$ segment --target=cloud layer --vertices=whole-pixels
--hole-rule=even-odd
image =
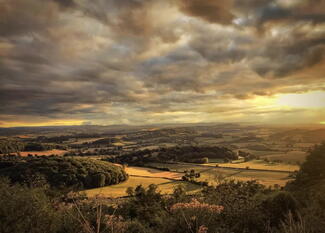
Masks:
[[[262,102],[287,93],[302,93],[314,91],[324,91],[325,59],[325,0],[232,0],[228,1],[214,0],[92,0],[0,0],[0,121],[2,125],[12,125],[65,122],[105,124],[125,123],[136,124],[175,122],[224,121],[251,121],[276,122],[288,119],[299,122],[316,122],[324,120],[324,109],[286,108]]]

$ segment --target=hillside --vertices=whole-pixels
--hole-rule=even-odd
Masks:
[[[270,139],[273,140],[282,140],[290,142],[302,142],[306,143],[308,142],[319,143],[325,140],[325,129],[295,129],[291,130],[283,131],[270,135]]]
[[[108,185],[117,184],[123,181],[127,180],[128,176],[122,167],[117,166],[107,162],[88,159],[76,159],[57,157],[44,157],[40,158],[0,158],[0,176],[8,176],[12,182],[26,183],[31,184],[42,181],[43,182],[47,182],[51,187],[60,188],[72,188],[77,189],[101,187]]]

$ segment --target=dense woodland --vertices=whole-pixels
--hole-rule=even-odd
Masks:
[[[25,144],[22,142],[15,140],[4,139],[0,139],[0,154],[6,154],[13,153],[21,151],[23,151],[25,147]]]
[[[8,177],[13,182],[18,182],[22,184],[31,184],[36,181],[39,182],[44,182],[48,184],[53,188],[66,189],[66,188],[75,189],[91,188],[102,187],[102,186],[116,184],[125,181],[128,177],[123,168],[112,164],[108,162],[88,159],[77,159],[57,157],[42,157],[38,158],[34,157],[23,158],[17,157],[4,157],[0,159],[0,176]]]
[[[49,143],[45,143],[30,141],[15,140],[9,139],[1,139],[0,142],[0,154],[5,154],[3,155],[12,154],[18,154],[23,151],[43,151],[55,149],[66,149],[66,146],[62,145]]]
[[[111,160],[119,163],[134,164],[138,164],[149,162],[182,162],[203,163],[207,163],[211,159],[234,160],[239,158],[236,153],[229,149],[224,147],[217,147],[195,146],[185,146],[183,147],[159,148],[160,149],[138,151],[117,157]]]

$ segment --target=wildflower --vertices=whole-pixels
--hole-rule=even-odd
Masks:
[[[201,203],[196,199],[192,199],[190,203],[177,203],[173,205],[170,209],[173,212],[175,212],[179,210],[186,210],[184,209],[191,210],[204,210],[211,213],[220,213],[223,211],[224,207],[219,205],[212,205],[205,203]]]
[[[202,225],[201,225],[198,230],[197,233],[207,233],[208,232],[208,228],[206,226]]]
[[[106,223],[109,228],[114,229],[111,231],[122,233],[126,231],[127,225],[123,218],[124,217],[112,215],[105,215],[106,219],[107,219]]]

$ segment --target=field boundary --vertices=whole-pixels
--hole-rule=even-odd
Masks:
[[[286,173],[290,174],[294,172],[293,171],[283,170],[276,170],[264,169],[248,168],[237,168],[233,167],[219,166],[206,165],[190,163],[184,163],[179,162],[175,163],[168,163],[171,164],[187,165],[199,167],[203,167],[207,168],[208,167],[216,169],[223,169],[232,170],[249,171],[266,172],[282,173]]]
[[[128,175],[134,177],[151,178],[149,179],[156,178],[165,179],[173,181],[181,181],[181,179],[172,178],[168,177],[158,177],[154,176],[156,177],[148,176],[134,175]]]

